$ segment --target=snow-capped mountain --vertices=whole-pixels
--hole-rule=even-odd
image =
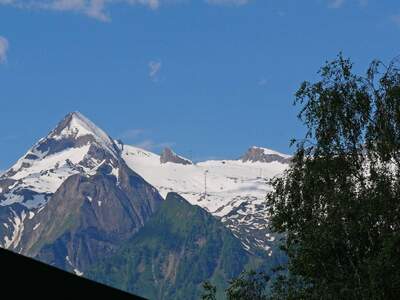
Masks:
[[[247,249],[267,251],[270,256],[275,237],[271,235],[268,226],[268,217],[265,202],[266,193],[270,188],[267,180],[282,173],[287,167],[291,156],[264,148],[252,147],[238,160],[213,160],[195,163],[185,163],[191,161],[180,156],[180,160],[165,162],[164,153],[169,152],[174,153],[170,150],[165,150],[161,156],[154,153],[128,145],[119,145],[124,159],[129,167],[138,173],[151,184],[157,188],[164,198],[169,192],[177,192],[193,204],[200,206],[221,219],[226,226],[231,229],[236,236],[240,238]]]
[[[180,194],[192,203],[200,206],[217,216],[224,216],[245,200],[234,200],[238,196],[243,199],[249,196],[254,196],[263,201],[269,186],[265,184],[266,179],[269,179],[282,173],[288,165],[275,160],[268,163],[258,161],[228,160],[213,160],[188,164],[169,162],[164,162],[163,157],[149,151],[132,146],[127,145],[123,145],[121,149],[122,151],[122,156],[127,163],[129,167],[137,172],[158,189],[163,196],[172,191]],[[262,148],[252,147],[249,151]],[[288,158],[283,155],[278,157]]]
[[[102,257],[112,252],[139,230],[162,202],[162,198],[156,189],[128,167],[121,157],[120,149],[108,135],[81,114],[76,112],[68,115],[47,137],[42,139],[29,150],[19,161],[0,177],[0,246],[36,258],[64,269],[73,271],[77,274]]]
[[[142,225],[156,207],[159,192],[164,199],[170,191],[179,193],[192,204],[202,207],[221,220],[242,242],[245,248],[251,251],[261,250],[271,255],[275,237],[270,234],[268,227],[268,217],[264,200],[269,187],[267,183],[269,179],[282,173],[287,167],[291,157],[266,148],[252,147],[238,160],[213,160],[195,163],[166,148],[161,155],[135,147],[116,142],[103,131],[80,113],[75,112],[67,115],[49,135],[38,142],[13,166],[0,176],[0,246],[30,255],[34,252],[39,234],[47,234],[43,223],[51,221],[53,211],[58,209],[52,202],[68,198],[84,200],[95,210],[95,214],[109,214],[104,211],[107,193],[116,192],[113,206],[132,198],[132,183],[129,178],[139,176],[148,182],[141,183],[150,197],[151,205],[145,201],[128,213],[133,221],[132,225],[123,224],[126,231],[131,225],[133,232]],[[85,262],[80,262],[70,249],[62,259],[64,264],[83,266]],[[77,188],[82,184],[96,183],[89,190]],[[111,177],[115,182],[115,188],[112,185]]]
[[[227,288],[223,283],[239,275],[248,264],[268,269],[275,267],[283,257],[268,227],[268,217],[264,199],[269,188],[266,180],[282,173],[288,165],[291,157],[274,151],[258,147],[251,147],[239,160],[213,160],[196,163],[167,149],[160,155],[115,141],[83,115],[76,112],[67,115],[55,129],[37,143],[14,165],[0,176],[0,246],[81,276],[101,281],[116,287],[151,298],[182,299],[198,299],[201,291],[201,282],[222,276],[227,277],[219,282],[221,290]],[[203,270],[191,277],[192,268]]]
[[[0,177],[0,205],[4,206],[19,203],[29,209],[41,207],[67,178],[75,174],[94,174],[99,166],[106,163],[115,166],[119,156],[119,149],[108,135],[80,113],[75,112],[68,115],[47,137],[42,139],[36,144],[13,166]],[[117,174],[118,170],[114,166],[111,172]]]

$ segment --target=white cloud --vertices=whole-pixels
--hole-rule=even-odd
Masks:
[[[121,134],[120,134],[119,138],[120,138],[123,140],[133,140],[137,138],[146,132],[146,130],[145,129],[137,128],[133,128],[135,129],[130,129],[125,131]]]
[[[358,1],[360,6],[365,7],[368,5],[369,1],[370,0],[360,0]]]
[[[400,27],[400,14],[396,15],[392,15],[391,17],[391,21],[395,24]]]
[[[110,21],[111,19],[108,13],[108,8],[113,5],[119,5],[124,4],[130,6],[143,6],[153,10],[158,9],[162,5],[170,3],[175,3],[184,2],[188,0],[0,0],[0,5],[7,5],[22,9],[46,10],[53,11],[59,11],[80,13],[100,21]],[[248,4],[251,0],[202,0],[206,3],[213,5],[234,5],[238,6]]]
[[[258,81],[258,85],[261,86],[266,86],[268,83],[268,79],[264,77],[262,78]]]
[[[140,4],[145,5],[153,9],[158,9],[161,4],[160,0],[128,0],[131,4]]]
[[[150,139],[147,139],[133,145],[135,146],[139,148],[140,148],[151,151],[162,149],[167,147],[170,148],[176,145],[175,144],[174,142],[165,142],[157,143]]]
[[[162,5],[173,4],[190,1],[202,1],[207,4],[211,5],[234,6],[244,6],[254,1],[252,0],[0,0],[0,5],[7,5],[22,9],[46,10],[53,11],[60,11],[80,13],[92,18],[105,22],[111,20],[108,11],[109,7],[113,5],[139,6],[143,6],[153,10],[159,9]],[[369,0],[319,0],[324,3],[328,3],[328,7],[337,9],[343,7],[345,3],[353,1],[359,4],[359,6],[364,7],[368,5]],[[281,17],[284,13],[279,12],[278,13]]]
[[[157,78],[161,70],[162,66],[162,62],[160,61],[150,61],[148,64],[149,72],[149,76],[153,81],[157,81],[158,78]]]
[[[134,129],[129,129],[123,132],[119,135],[119,139],[124,143],[129,145],[133,145],[140,148],[151,151],[156,151],[168,147],[172,147],[177,144],[174,142],[158,142],[154,140],[151,136],[151,130],[147,129],[137,128],[132,128]]]
[[[239,6],[247,4],[251,1],[249,0],[205,0],[208,4],[217,5],[234,5]]]
[[[161,3],[169,0],[0,0],[0,5],[10,5],[20,9],[34,9],[39,10],[60,11],[81,13],[101,21],[110,21],[110,18],[107,12],[107,7],[114,4],[123,4],[132,6],[137,5],[146,6],[151,9],[156,9],[160,7]]]
[[[330,0],[329,3],[329,7],[334,8],[338,8],[342,7],[345,1],[346,0]]]
[[[328,2],[328,6],[331,8],[337,9],[343,7],[345,3],[350,2],[356,3],[357,4],[361,7],[365,7],[368,6],[369,0],[327,0]]]
[[[0,64],[2,64],[6,62],[7,60],[7,54],[9,46],[9,43],[7,39],[1,36],[0,37]],[[4,1],[2,0],[0,0],[0,1]]]
[[[45,4],[42,4],[41,7],[46,8],[63,11],[66,10],[66,11],[71,10],[77,10],[84,9],[86,4],[84,0],[56,0],[48,4],[48,6],[45,6]]]

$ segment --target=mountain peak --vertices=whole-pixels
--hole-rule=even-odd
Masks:
[[[252,146],[240,159],[244,162],[265,162],[267,163],[277,161],[275,162],[285,163],[289,163],[291,158],[291,156],[286,154],[283,154],[273,150],[266,148],[256,146]]]
[[[82,174],[89,176],[106,169],[111,171],[114,176],[118,176],[120,156],[120,149],[106,133],[87,118],[79,112],[72,112],[65,116],[63,120],[46,137],[41,139],[0,178],[8,179],[6,186],[2,187],[3,194],[0,191],[0,204],[7,205],[17,202],[22,203],[27,207],[37,207],[46,202],[49,196],[54,193],[68,177],[77,174]]]
[[[101,129],[97,126],[85,116],[79,112],[72,112],[67,115],[50,134],[49,137],[56,140],[60,140],[66,138],[77,138],[90,135],[94,137],[97,141],[109,147],[114,144],[111,138]]]
[[[164,148],[162,155],[160,156],[160,160],[161,164],[167,163],[169,162],[179,164],[187,165],[191,165],[194,163],[188,159],[185,158],[178,155],[169,148]]]
[[[68,148],[81,147],[84,145],[95,143],[98,147],[113,155],[112,156],[117,157],[120,150],[119,149],[111,137],[89,119],[79,112],[75,111],[67,114],[64,118],[50,134],[45,138],[39,141],[37,148],[43,152],[47,152],[47,154],[52,154],[56,152],[62,151]]]

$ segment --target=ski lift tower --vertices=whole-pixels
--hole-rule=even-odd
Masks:
[[[207,175],[209,172],[209,170],[206,170],[204,173],[204,199],[207,200]]]

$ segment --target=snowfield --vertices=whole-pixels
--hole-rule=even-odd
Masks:
[[[158,189],[163,198],[170,192],[178,192],[192,204],[200,206],[219,218],[231,230],[233,234],[241,240],[245,249],[251,252],[261,250],[272,256],[275,237],[270,231],[268,209],[265,202],[266,193],[271,189],[268,180],[283,173],[289,164],[276,161],[268,162],[244,162],[240,160],[212,160],[190,165],[186,165],[168,162],[160,163],[160,156],[145,150],[131,146],[123,145],[122,150],[122,156],[129,167]],[[277,155],[286,160],[291,157],[268,149],[256,147],[268,155]]]
[[[222,217],[250,197],[256,197],[255,203],[263,201],[269,188],[266,181],[280,174],[286,169],[287,165],[277,162],[266,163],[258,162],[243,162],[240,160],[214,160],[201,162],[191,165],[185,165],[168,162],[164,164],[160,164],[160,156],[145,150],[131,146],[124,145],[122,155],[129,167],[140,175],[147,181],[158,189],[163,198],[170,192],[176,192],[180,194],[193,204],[201,206],[216,216]]]

